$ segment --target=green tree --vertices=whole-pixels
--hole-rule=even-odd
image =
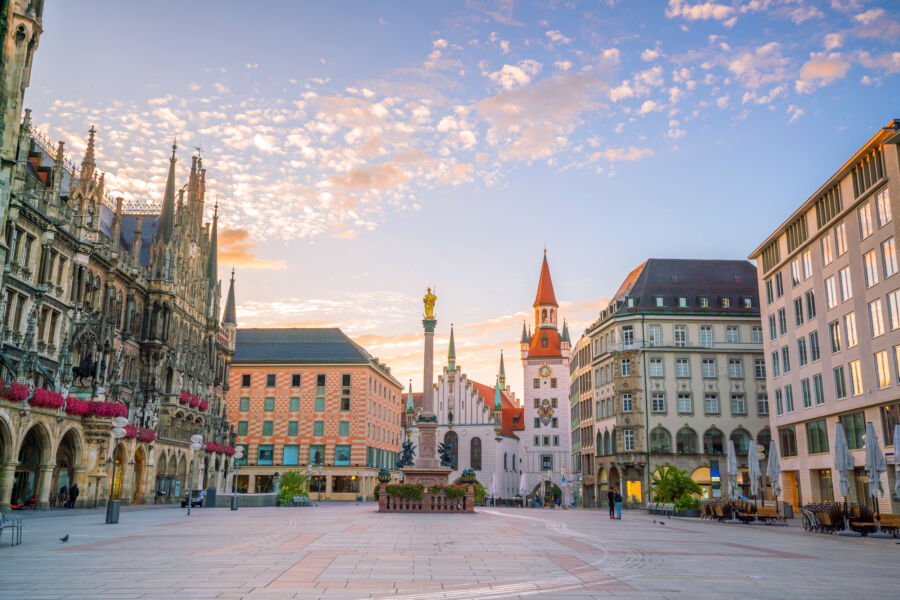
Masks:
[[[684,471],[670,465],[662,467],[655,472],[652,478],[653,492],[653,501],[658,502],[670,503],[677,501],[683,497],[702,493],[700,486]]]
[[[307,475],[298,471],[290,471],[280,474],[280,484],[278,498],[279,503],[290,505],[293,497],[298,496],[308,497],[308,485],[309,483]]]

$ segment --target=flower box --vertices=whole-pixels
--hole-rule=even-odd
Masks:
[[[209,404],[207,400],[200,400],[198,408],[202,411],[206,411],[208,408]]]
[[[126,433],[124,437],[127,439],[133,439],[138,437],[140,431],[138,427],[134,425],[126,425],[124,429]]]
[[[157,438],[157,432],[151,429],[142,428],[137,438],[139,442],[154,442]]]
[[[28,386],[16,382],[12,382],[8,385],[0,384],[0,397],[12,402],[21,402],[28,398],[30,391]]]
[[[198,397],[191,395],[190,398],[189,405],[191,408],[195,408],[200,404],[200,400]]]
[[[56,410],[60,408],[65,404],[65,400],[61,394],[41,388],[37,388],[34,390],[34,394],[30,402],[30,406],[52,409]]]
[[[182,404],[187,404],[190,402],[191,396],[187,391],[182,390],[182,391],[179,398],[179,403]]]

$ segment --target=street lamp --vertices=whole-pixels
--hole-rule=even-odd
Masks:
[[[123,438],[126,434],[125,426],[129,424],[127,418],[119,416],[113,419],[112,422],[113,427],[112,432],[114,448],[112,477],[110,483],[110,491],[106,514],[106,524],[114,524],[119,522],[119,516],[120,500],[113,499],[115,486],[117,466],[117,458],[118,440]]]
[[[237,483],[238,473],[240,462],[244,455],[244,451],[243,446],[236,446],[233,456],[233,461],[235,469],[234,476],[234,481],[232,495],[231,510],[238,510]]]
[[[191,435],[191,441],[190,448],[193,452],[192,457],[188,489],[187,508],[187,516],[190,516],[192,503],[193,479],[194,467],[196,451],[202,447],[202,437],[200,434]]]
[[[318,469],[318,479],[317,483],[318,497],[318,501],[321,502],[321,492],[323,472],[323,458],[322,454],[320,450],[316,450],[314,456],[314,460]]]

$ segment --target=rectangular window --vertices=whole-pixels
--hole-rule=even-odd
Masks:
[[[812,267],[811,250],[807,250],[802,253],[803,274],[804,280],[805,280],[812,276]]]
[[[860,238],[865,239],[873,233],[873,225],[871,211],[871,206],[868,202],[858,209],[860,228]]]
[[[759,416],[769,416],[769,408],[768,395],[765,393],[759,393],[757,396],[757,407]]]
[[[743,366],[742,359],[729,359],[729,377],[733,379],[743,379]]]
[[[746,407],[745,398],[743,394],[731,394],[731,410],[733,415],[745,415],[747,411],[746,412]]]
[[[622,329],[622,337],[623,345],[624,349],[629,349],[633,348],[634,338],[634,332],[632,326],[624,326]]]
[[[658,297],[655,297],[655,306],[658,307],[663,307],[665,306],[665,302],[664,297],[660,296],[656,296]]]
[[[766,294],[767,299],[767,303],[770,304],[774,301],[773,284],[771,279],[765,282]]]
[[[818,405],[824,404],[825,399],[824,396],[824,389],[823,382],[821,374],[815,374],[813,377],[813,386],[814,390],[815,404]]]
[[[833,369],[836,398],[840,400],[847,397],[847,393],[844,368],[845,367],[841,366]]]
[[[283,448],[283,459],[282,464],[294,466],[299,464],[299,445],[285,445]]]
[[[633,429],[623,429],[624,449],[626,451],[634,451],[634,441],[635,437]]]
[[[313,436],[318,437],[322,437],[324,434],[324,421],[313,421]]]
[[[540,418],[539,417],[535,417],[534,420],[534,428],[540,428],[541,422]]]
[[[294,388],[300,388],[301,386],[301,374],[292,374],[291,377],[291,387]]]
[[[554,377],[550,379],[550,387],[553,388],[557,388],[557,378]]]
[[[881,413],[884,439],[886,440],[886,445],[893,445],[893,436],[896,425],[900,423],[900,403],[894,403],[881,407]],[[900,449],[896,447],[894,448],[895,456]]]
[[[874,357],[875,363],[876,382],[880,390],[891,385],[891,371],[888,357],[888,353],[886,350],[877,352]]]
[[[782,349],[782,365],[783,373],[787,374],[791,370],[789,350],[789,347],[785,346]]]
[[[820,349],[817,331],[812,331],[809,336],[810,348],[810,353],[812,362],[818,361],[820,358]]]
[[[542,470],[546,471],[548,470],[553,471],[553,455],[541,455],[541,466]]]
[[[262,421],[262,436],[273,436],[273,428],[274,422],[270,420]]]
[[[716,371],[716,363],[715,359],[710,358],[708,359],[702,359],[702,369],[704,378],[714,378],[717,376]]]
[[[346,412],[350,410],[350,397],[347,395],[342,395],[340,402],[340,410]]]
[[[239,421],[237,429],[237,436],[248,436],[248,421]]]
[[[249,411],[250,399],[249,397],[241,397],[239,401],[239,412],[245,412]]]
[[[820,419],[806,424],[808,447],[809,454],[821,453],[825,453],[829,451],[827,428],[825,419]]]
[[[846,337],[846,347],[849,348],[856,346],[858,342],[857,335],[855,313],[850,313],[844,316],[844,326]]]
[[[784,394],[785,408],[787,413],[790,413],[794,411],[793,394],[791,385],[787,385],[784,389]]]
[[[700,307],[704,308],[708,308],[710,306],[709,303],[709,297],[704,296],[700,296],[699,299],[699,303]]]
[[[770,340],[774,340],[777,337],[776,318],[774,315],[770,315],[769,320]]]
[[[812,405],[812,400],[809,379],[803,379],[801,382],[801,387],[802,403],[804,408],[810,408]]]
[[[737,326],[726,326],[726,341],[729,343],[739,343],[739,330]]]
[[[298,435],[299,421],[288,421],[288,436],[294,437]]]
[[[775,390],[776,414],[781,416],[783,413],[783,392],[780,388]]]
[[[896,251],[894,237],[892,237],[881,244],[884,273],[885,279],[897,273],[898,269]]]
[[[798,356],[799,366],[802,367],[808,364],[808,358],[806,340],[805,338],[800,338],[797,343],[798,345]]]
[[[323,412],[325,409],[325,400],[324,396],[317,396],[315,399],[315,412]]]
[[[760,379],[764,380],[766,376],[765,362],[764,359],[754,359],[754,375],[756,379]]]
[[[775,275],[774,279],[775,283],[775,293],[777,299],[783,296],[783,291],[782,276],[780,272]]]
[[[875,250],[871,250],[863,256],[864,264],[865,284],[867,288],[871,287],[879,282],[879,269],[878,265],[879,261]]]
[[[663,358],[651,358],[649,363],[650,375],[652,377],[663,377],[664,375]]]
[[[881,336],[884,332],[884,321],[883,317],[881,299],[879,298],[869,304],[870,330],[873,338]]]
[[[719,407],[718,394],[711,393],[713,394],[704,394],[704,406],[705,414],[719,414]]]
[[[665,413],[666,409],[665,394],[656,392],[652,394],[651,403],[651,409],[653,413]]]
[[[900,289],[899,289],[887,294],[888,315],[891,331],[900,328]]]
[[[250,387],[251,385],[251,374],[242,374],[241,378],[242,384],[241,382],[242,387]]]
[[[786,313],[784,308],[778,310],[779,330],[779,334],[783,335],[787,333],[787,326]]]
[[[795,325],[799,326],[803,323],[804,319],[803,314],[803,302],[802,298],[797,297],[793,303],[795,318]]]
[[[690,377],[690,372],[689,363],[688,359],[684,358],[679,358],[675,360],[676,372],[676,377]]]
[[[839,275],[841,290],[841,302],[846,301],[852,298],[853,294],[852,289],[850,267],[844,267],[839,271]]]
[[[779,355],[777,351],[771,353],[772,371],[774,377],[780,376],[780,366]]]
[[[760,326],[753,326],[751,330],[751,342],[755,344],[762,344],[763,340],[762,327]]]
[[[835,234],[836,240],[837,256],[841,256],[847,252],[846,222],[843,222],[835,227]]]
[[[622,359],[620,364],[621,368],[621,376],[631,376],[631,363],[630,359]]]
[[[258,448],[257,465],[272,465],[274,457],[274,445],[259,445]]]
[[[798,258],[791,262],[790,266],[791,274],[792,287],[793,287],[799,284],[801,280],[801,270],[800,259]]]
[[[832,235],[829,233],[823,236],[821,244],[822,246],[823,263],[827,266],[834,260],[834,243]]]
[[[309,445],[309,465],[324,465],[325,455],[325,446],[320,444]]]
[[[841,348],[841,329],[839,321],[834,321],[829,324],[829,330],[831,345],[831,349],[832,353],[840,352]]]
[[[351,459],[351,445],[335,445],[335,466],[349,466]]]
[[[621,398],[622,404],[622,408],[623,412],[632,412],[633,408],[632,395],[631,393],[624,393]]]
[[[839,418],[844,430],[850,450],[860,449],[864,447],[864,438],[866,425],[864,413],[860,411],[854,413],[843,415]]]
[[[271,387],[276,387],[276,374],[267,374],[266,377],[266,387],[272,388]]]
[[[815,297],[814,290],[808,290],[805,295],[806,305],[807,319],[811,319],[816,316]]]
[[[540,385],[540,381],[538,378],[534,378],[533,381],[533,389],[539,389]]]
[[[832,309],[838,304],[835,277],[831,276],[825,280],[826,306],[827,309]]]
[[[708,325],[700,325],[700,343],[701,347],[709,348],[712,347],[713,340],[712,333],[712,327]]]
[[[677,347],[685,347],[687,342],[687,337],[686,326],[682,325],[675,325],[674,328],[674,345]]]
[[[783,457],[792,457],[798,455],[794,426],[779,428],[780,447],[781,455]]]
[[[316,384],[317,388],[324,388],[326,385],[326,375],[324,374],[317,374],[316,379]]]
[[[689,414],[693,412],[692,402],[692,398],[691,394],[687,393],[678,393],[678,412],[681,414]]]
[[[264,400],[264,412],[273,412],[275,409],[275,397],[266,397]]]
[[[291,397],[289,403],[289,407],[290,412],[299,412],[300,408],[300,397]]]
[[[888,189],[885,188],[874,196],[876,208],[876,213],[879,229],[892,220],[892,212]]]
[[[350,422],[345,420],[339,422],[339,436],[344,437],[348,437],[350,434]]]
[[[652,347],[661,345],[661,329],[660,325],[648,325],[647,329],[648,337],[648,345]]]

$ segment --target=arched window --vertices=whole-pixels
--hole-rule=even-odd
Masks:
[[[764,447],[764,456],[768,456],[769,454],[771,439],[772,441],[770,428],[766,427],[761,430],[757,436],[757,443]]]
[[[596,441],[596,447],[598,455],[603,455],[604,453],[603,438],[603,434],[598,431]]]
[[[746,454],[748,451],[751,438],[748,432],[744,429],[738,428],[733,431],[729,439],[734,443],[735,452],[739,454]]]
[[[617,441],[616,430],[614,429],[611,433],[611,442],[610,453],[617,453]]]
[[[550,321],[551,323],[555,321],[555,314],[553,309],[551,309],[550,312]]]
[[[545,309],[543,309],[541,315],[542,313],[542,323],[547,321],[547,310]]]
[[[677,432],[676,439],[676,450],[678,454],[696,454],[698,450],[697,445],[698,440],[695,431],[687,427],[685,427]]]
[[[458,436],[456,432],[452,431],[448,431],[444,437],[444,443],[452,445],[451,453],[453,462],[453,468],[455,469],[458,464]]]
[[[715,428],[711,428],[704,433],[703,441],[705,454],[724,454],[724,437],[721,431]]]
[[[470,465],[473,470],[481,470],[482,466],[482,445],[480,437],[473,437],[470,443]]]
[[[611,440],[609,431],[606,431],[604,435],[604,442],[605,454],[608,455],[612,453],[611,446]]]
[[[658,426],[651,431],[650,438],[650,449],[651,453],[671,453],[671,434],[663,426]]]
[[[504,453],[503,458],[503,465],[504,471],[507,471],[508,469],[508,457],[507,453]]]

